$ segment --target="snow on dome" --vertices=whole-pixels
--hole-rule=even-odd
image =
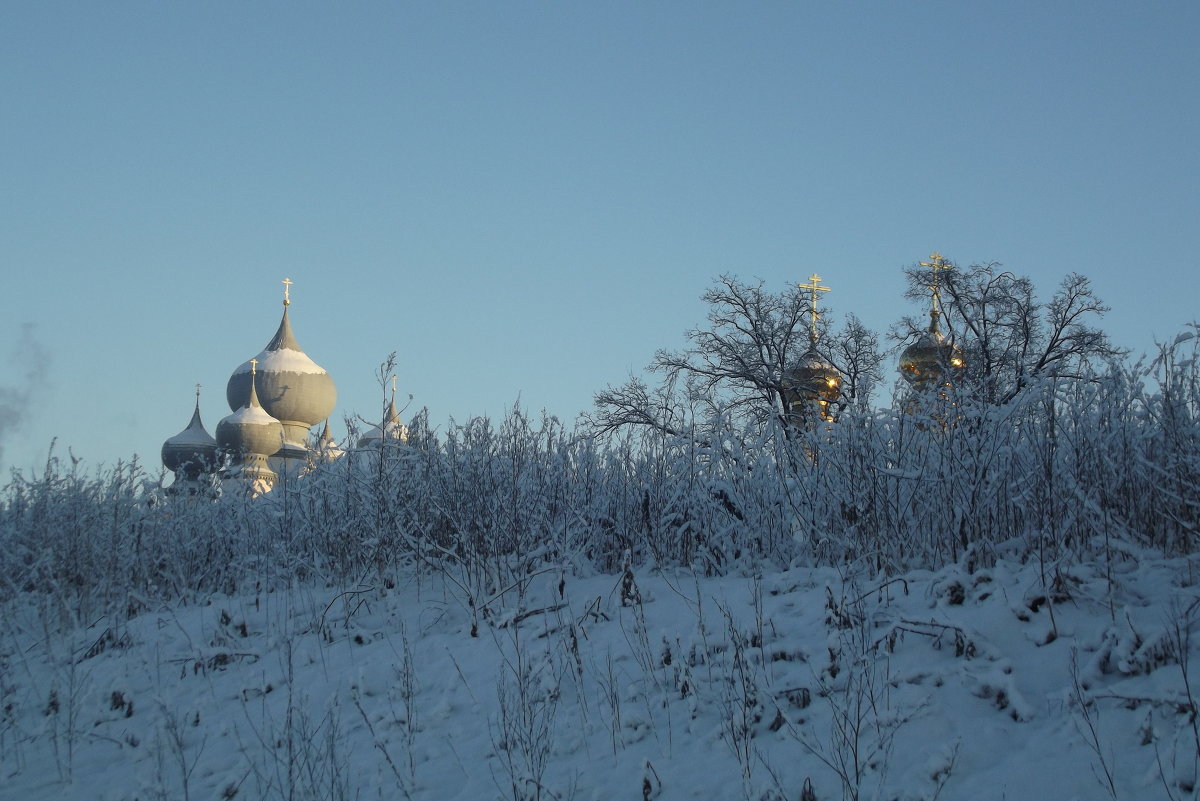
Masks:
[[[831,363],[814,350],[810,349],[799,359],[793,369],[836,369]]]
[[[184,446],[197,446],[209,444],[215,444],[215,440],[201,425],[198,430],[190,427],[168,439],[163,445]]]
[[[902,377],[908,383],[919,387],[942,379],[961,371],[964,363],[961,349],[951,343],[934,327],[920,336],[917,341],[907,347],[902,351],[899,361],[899,370]]]
[[[254,405],[252,406],[244,406],[227,416],[222,422],[239,425],[278,425],[279,421],[267,413],[261,406]]]
[[[242,460],[244,466],[261,472],[267,469],[265,458],[278,452],[285,441],[284,428],[280,421],[266,412],[259,403],[255,386],[251,384],[248,403],[220,421],[217,427],[217,440],[221,449]]]
[[[378,425],[372,427],[360,437],[359,447],[365,447],[381,441],[392,441],[402,443],[407,442],[408,434],[407,427],[401,423],[389,423],[381,429]]]
[[[407,443],[408,429],[402,422],[395,404],[394,391],[384,422],[380,424],[373,426],[359,438],[358,447],[362,448],[389,442],[396,443]]]
[[[336,403],[336,388],[329,374],[301,350],[292,331],[288,309],[285,305],[278,331],[257,358],[257,371],[253,381],[262,408],[269,415],[282,423],[287,441],[291,443],[307,442],[310,427],[328,418]],[[232,410],[245,405],[249,395],[253,360],[248,360],[235,369],[227,384],[227,399]]]
[[[164,442],[161,451],[161,458],[165,467],[174,472],[182,472],[189,478],[197,478],[199,474],[213,469],[216,465],[217,441],[205,429],[200,417],[197,391],[197,403],[189,425],[182,431]]]
[[[327,374],[327,372],[301,351],[286,348],[277,350],[264,350],[257,355],[257,369],[259,373],[270,372],[288,372],[300,374]],[[251,360],[247,360],[234,370],[233,375],[246,374],[251,373]]]
[[[784,377],[785,392],[789,405],[794,403],[815,400],[830,402],[837,400],[840,395],[841,374],[830,362],[819,354],[814,345],[807,350],[787,372]]]

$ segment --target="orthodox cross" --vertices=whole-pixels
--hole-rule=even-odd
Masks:
[[[201,385],[202,384],[198,383],[195,386],[195,391],[197,402],[198,404],[198,400],[200,395],[201,388]]]
[[[818,340],[817,327],[818,314],[817,307],[818,292],[829,292],[832,288],[825,286],[819,286],[821,279],[819,275],[813,274],[809,279],[810,283],[797,285],[800,289],[809,290],[811,294],[810,323],[811,325],[811,339],[814,344]]]
[[[257,359],[253,357],[250,361],[252,368],[252,378],[254,378],[256,374]]]
[[[932,311],[940,313],[939,305],[940,303],[940,281],[938,275],[939,271],[949,270],[953,268],[953,264],[942,257],[940,253],[935,251],[930,256],[930,261],[923,261],[919,262],[920,266],[926,267],[932,269],[932,283],[929,288],[932,294]]]
[[[282,282],[284,286],[284,305],[285,307],[290,305],[290,297],[289,293],[290,287],[294,282],[289,278],[285,278]]]
[[[393,374],[390,378],[392,385],[392,401],[394,405],[394,401],[397,385],[397,376]]]

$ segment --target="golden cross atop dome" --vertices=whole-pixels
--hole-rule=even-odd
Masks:
[[[394,400],[397,386],[397,381],[398,379],[396,375],[390,377],[392,385],[392,400],[394,404]]]
[[[935,251],[930,256],[928,261],[920,261],[918,265],[932,269],[932,283],[929,287],[932,295],[932,311],[940,313],[939,305],[940,301],[940,286],[939,271],[943,271],[953,269],[953,263],[943,258],[940,253]]]
[[[290,292],[289,294],[290,286],[295,283],[289,278],[285,277],[282,282],[284,286],[284,307],[290,306]]]
[[[256,366],[258,361],[256,358],[252,358],[250,361],[252,368],[252,379],[256,374]]]
[[[810,291],[811,295],[810,320],[811,332],[811,340],[815,343],[818,337],[817,332],[817,321],[819,316],[817,310],[817,306],[818,292],[827,292],[832,291],[830,287],[819,285],[822,280],[820,276],[814,273],[809,279],[810,283],[806,284],[799,284],[798,288]]]

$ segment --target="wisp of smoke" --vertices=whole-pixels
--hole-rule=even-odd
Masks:
[[[11,432],[15,430],[28,418],[36,392],[46,386],[49,360],[47,350],[36,336],[35,325],[29,322],[22,324],[20,334],[10,350],[8,361],[17,369],[12,372],[19,378],[15,385],[0,386],[0,461],[4,454],[4,445]]]

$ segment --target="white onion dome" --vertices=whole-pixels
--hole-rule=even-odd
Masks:
[[[338,458],[342,455],[342,450],[331,434],[328,420],[326,420],[321,433],[318,437],[314,448],[315,456],[322,461],[329,461]]]
[[[804,401],[823,401],[827,403],[835,401],[840,397],[840,387],[842,376],[835,366],[819,354],[814,344],[784,376],[784,386],[789,405]]]
[[[266,458],[280,450],[284,436],[284,429],[280,421],[268,414],[259,403],[255,387],[252,381],[249,386],[249,397],[247,403],[230,415],[220,421],[217,427],[217,443],[222,451],[241,461],[243,473],[252,478],[274,479],[275,475],[267,465]]]
[[[217,464],[218,443],[206,430],[201,420],[197,395],[196,406],[190,422],[184,430],[164,442],[161,451],[162,465],[179,476],[194,480],[204,473],[212,472]]]
[[[923,333],[915,342],[904,349],[900,355],[899,368],[902,377],[910,384],[919,388],[948,379],[963,369],[964,363],[961,349],[946,339],[938,329],[938,312],[932,311],[930,329]]]
[[[372,427],[359,438],[358,447],[362,448],[389,443],[403,443],[407,442],[408,432],[407,427],[402,423],[396,407],[394,393],[383,423]]]
[[[253,380],[263,411],[283,424],[287,450],[297,450],[302,456],[311,426],[327,419],[336,404],[336,388],[330,375],[301,350],[292,331],[286,303],[282,319],[274,337],[257,357],[257,374]],[[250,393],[252,359],[237,367],[227,383],[227,399],[231,409],[245,408]]]

